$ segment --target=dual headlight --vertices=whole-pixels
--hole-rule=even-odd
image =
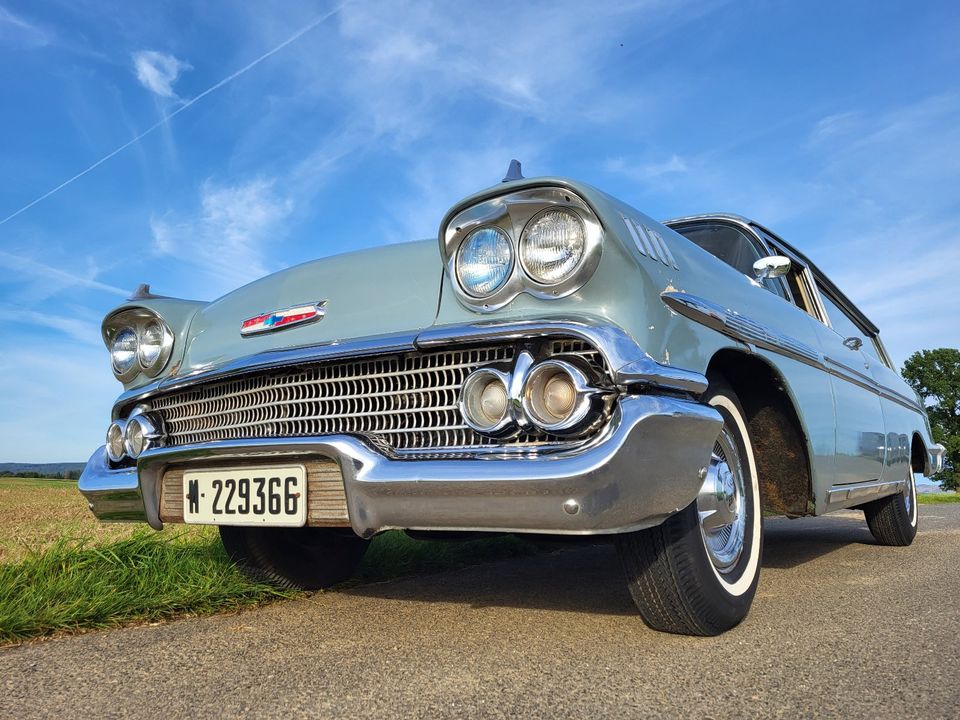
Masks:
[[[106,436],[106,451],[109,458],[114,462],[120,462],[127,459],[136,459],[146,450],[156,445],[160,440],[161,434],[157,425],[148,412],[149,408],[137,407],[128,419],[119,419],[113,422],[108,428]]]
[[[556,286],[572,278],[583,263],[587,253],[587,231],[580,214],[565,208],[549,208],[532,217],[522,231],[519,243],[519,263],[527,277],[539,286]],[[465,292],[476,298],[488,297],[503,287],[512,274],[514,263],[514,244],[505,230],[495,225],[484,225],[473,230],[465,237],[458,251],[455,265],[458,282]]]
[[[480,368],[469,375],[462,386],[458,407],[467,425],[480,433],[495,437],[507,437],[532,426],[544,432],[565,436],[578,435],[593,426],[604,416],[609,391],[591,383],[587,373],[572,360],[549,359],[531,365],[519,362],[511,373],[491,368]]]
[[[143,309],[137,309],[119,315],[111,320],[110,325],[106,332],[113,371],[116,377],[122,381],[128,381],[140,373],[153,377],[161,372],[169,359],[173,344],[173,334],[167,325],[158,317]]]

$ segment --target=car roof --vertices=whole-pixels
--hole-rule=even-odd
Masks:
[[[776,233],[760,223],[742,215],[734,213],[718,212],[677,217],[662,221],[664,225],[671,227],[689,222],[712,220],[726,221],[745,226],[755,231],[760,230],[773,238],[776,242],[795,255],[799,260],[807,265],[814,274],[818,283],[824,287],[839,303],[843,309],[850,313],[866,330],[875,335],[879,335],[879,329],[839,288],[830,278],[817,267],[815,263]]]

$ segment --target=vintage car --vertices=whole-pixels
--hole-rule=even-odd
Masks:
[[[759,581],[764,513],[796,517],[860,507],[878,544],[907,546],[918,531],[914,474],[939,471],[944,450],[933,442],[923,405],[894,369],[874,326],[810,260],[767,228],[734,214],[697,215],[661,222],[586,184],[554,177],[523,179],[515,161],[503,182],[455,204],[441,221],[438,239],[398,244],[311,261],[256,281],[210,303],[156,296],[145,286],[105,318],[101,331],[124,391],[116,400],[104,446],[94,451],[78,484],[94,513],[103,520],[217,525],[229,556],[254,576],[310,590],[348,579],[373,536],[393,528],[424,536],[499,533],[608,537],[618,545],[631,595],[649,627],[678,633],[715,635],[739,623],[748,612]]]

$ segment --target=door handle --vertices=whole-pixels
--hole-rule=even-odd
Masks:
[[[843,341],[843,345],[849,349],[855,351],[859,351],[863,344],[863,341],[859,337],[853,336],[847,338]]]

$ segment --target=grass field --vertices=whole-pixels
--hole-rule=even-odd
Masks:
[[[918,494],[917,496],[919,504],[929,505],[949,503],[960,503],[960,494]]]
[[[200,615],[238,608],[299,594],[250,581],[230,564],[214,528],[174,526],[158,533],[143,524],[102,524],[95,520],[73,482],[0,477],[0,644],[56,632],[113,626],[133,622],[157,620],[185,614]],[[373,582],[413,573],[437,571],[536,551],[533,545],[510,536],[465,542],[415,541],[400,532],[388,532],[374,539],[353,581]]]

